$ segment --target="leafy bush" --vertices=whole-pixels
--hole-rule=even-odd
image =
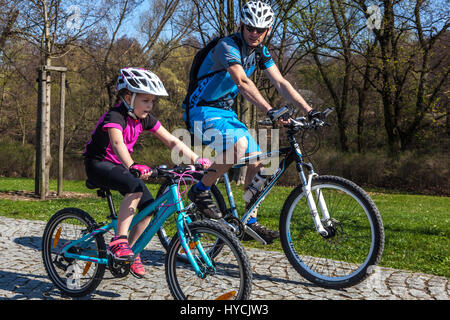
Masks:
[[[34,146],[27,144],[23,144],[12,140],[7,138],[0,140],[0,176],[19,177],[32,177],[34,170],[34,159],[35,153]]]

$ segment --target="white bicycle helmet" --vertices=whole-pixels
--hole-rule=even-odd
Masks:
[[[158,96],[168,96],[168,94],[164,87],[164,86],[160,79],[153,73],[145,69],[139,68],[122,68],[120,72],[117,82],[116,90],[119,91],[124,88],[128,89],[131,93],[139,93],[150,94]]]
[[[243,24],[251,26],[257,28],[269,28],[272,24],[274,20],[274,13],[272,9],[268,4],[261,1],[249,1],[242,6],[241,13],[241,21]]]
[[[137,117],[134,113],[134,103],[137,93],[149,94],[159,96],[169,96],[161,80],[152,72],[142,68],[130,68],[124,68],[120,70],[120,74],[117,80],[116,89],[118,91],[125,89],[129,90],[132,94],[131,104],[128,104],[122,96],[121,99],[124,104],[128,110],[128,115],[137,120]]]

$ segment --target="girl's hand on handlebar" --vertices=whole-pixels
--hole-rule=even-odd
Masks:
[[[129,171],[135,176],[143,180],[148,180],[152,173],[152,169],[149,167],[148,166],[134,163],[134,164],[130,166]]]
[[[203,169],[207,169],[212,166],[212,161],[210,159],[206,158],[199,158],[194,162],[197,164],[201,165]]]

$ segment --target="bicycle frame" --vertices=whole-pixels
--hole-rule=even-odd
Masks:
[[[237,164],[232,167],[239,168],[245,166],[251,161],[262,161],[274,155],[272,154],[279,154],[284,156],[280,163],[278,168],[272,176],[268,177],[264,186],[257,198],[251,205],[249,209],[244,214],[240,220],[244,226],[250,218],[253,211],[258,208],[260,204],[289,166],[292,162],[296,161],[296,167],[300,177],[304,191],[307,196],[307,201],[316,229],[322,236],[326,236],[328,233],[323,225],[313,196],[312,197],[311,186],[312,178],[317,175],[314,171],[312,165],[303,161],[303,156],[293,132],[288,132],[290,146],[273,152],[259,154],[255,156],[245,157],[239,160]],[[230,205],[230,210],[234,217],[239,218],[235,203],[234,197],[232,192],[229,178],[227,172],[223,176],[227,194]],[[323,222],[330,218],[325,201],[319,189],[318,192],[318,201],[323,217]],[[249,228],[247,228],[247,232],[251,234],[263,244],[267,243]],[[309,171],[308,178],[305,174],[303,166],[307,167]]]
[[[175,183],[170,186],[169,190],[133,217],[130,227],[130,230],[138,223],[153,212],[157,210],[149,224],[134,245],[132,249],[135,255],[139,254],[143,250],[166,220],[175,212],[179,213],[176,222],[178,233],[182,247],[195,271],[200,278],[205,276],[193,255],[186,236],[189,231],[184,227],[193,221],[185,213],[184,206],[179,193],[178,185]],[[88,261],[100,264],[108,264],[108,259],[99,257],[75,254],[67,251],[73,246],[86,247],[94,239],[96,235],[117,229],[117,219],[113,219],[110,223],[94,230],[85,235],[79,239],[68,243],[60,252],[67,258],[73,258],[79,260]],[[215,270],[212,262],[203,248],[201,243],[198,238],[194,238],[194,242],[204,261],[207,265]]]

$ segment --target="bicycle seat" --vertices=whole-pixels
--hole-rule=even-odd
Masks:
[[[85,183],[86,187],[89,189],[99,189],[105,191],[109,190],[109,188],[107,187],[101,186],[92,181],[88,179],[87,179]]]

